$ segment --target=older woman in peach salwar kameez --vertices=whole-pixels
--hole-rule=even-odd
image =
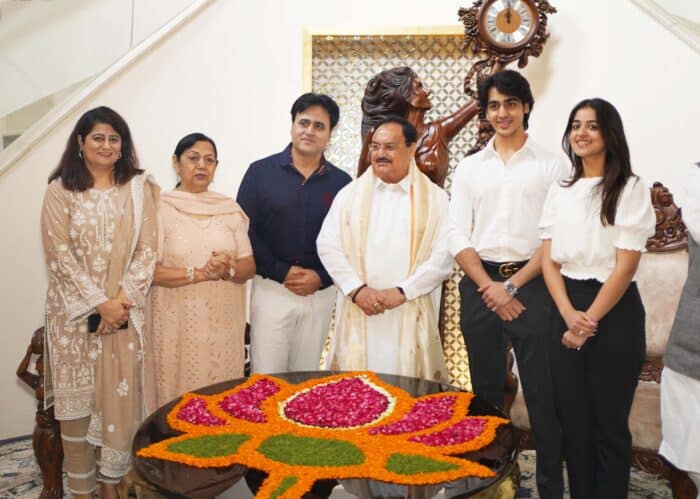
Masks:
[[[148,328],[149,372],[147,387],[148,409],[152,411],[186,391],[243,375],[246,296],[245,281],[253,277],[255,266],[248,234],[248,218],[232,198],[208,190],[218,163],[215,143],[203,134],[194,133],[185,137],[177,144],[172,163],[180,180],[177,190],[162,193],[158,209],[158,260],[150,296]]]

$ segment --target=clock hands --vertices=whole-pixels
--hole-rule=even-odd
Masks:
[[[512,7],[511,0],[506,0],[507,9],[505,15],[507,24],[511,24],[512,12]]]

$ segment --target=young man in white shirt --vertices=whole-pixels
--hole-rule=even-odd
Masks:
[[[468,352],[473,392],[502,409],[506,371],[506,345],[509,340],[514,348],[537,455],[537,480],[540,497],[561,499],[563,495],[560,425],[555,412],[549,363],[549,326],[552,304],[541,275],[540,241],[537,226],[547,191],[552,183],[567,175],[564,161],[535,145],[526,132],[534,100],[527,80],[516,71],[506,70],[489,77],[479,88],[480,105],[496,134],[483,150],[462,160],[458,166],[453,179],[449,219],[449,249],[466,275],[460,283],[461,305],[461,326]]]

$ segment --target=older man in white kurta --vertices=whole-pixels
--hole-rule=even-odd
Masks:
[[[375,371],[433,379],[445,378],[445,363],[438,331],[436,290],[452,271],[453,260],[448,251],[446,238],[448,201],[445,192],[430,181],[415,165],[416,132],[414,127],[403,119],[391,118],[377,125],[370,146],[371,168],[338,193],[319,233],[317,248],[322,262],[340,290],[336,307],[336,320],[326,364],[330,369],[353,370],[369,369]]]

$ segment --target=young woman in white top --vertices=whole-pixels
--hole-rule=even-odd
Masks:
[[[540,226],[543,243],[543,274],[549,291],[559,311],[552,323],[553,345],[551,359],[555,390],[555,400],[563,428],[564,450],[572,499],[622,499],[627,497],[631,456],[631,437],[628,426],[628,418],[645,351],[645,312],[633,278],[648,237],[654,233],[655,219],[648,188],[631,170],[629,152],[620,115],[608,101],[595,98],[582,101],[571,112],[563,138],[563,147],[573,165],[573,176],[570,180],[551,186],[544,207]]]

